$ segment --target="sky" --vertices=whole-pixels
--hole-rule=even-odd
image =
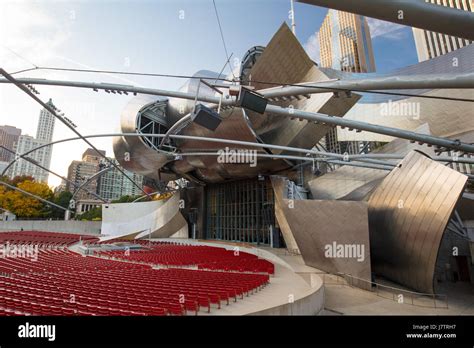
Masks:
[[[0,15],[0,66],[10,73],[35,66],[96,69],[169,74],[191,75],[200,70],[205,69],[219,72],[227,61],[212,0],[96,0],[68,1],[64,0],[24,1],[3,0]],[[284,21],[290,26],[290,0],[215,0],[228,53],[232,55],[231,62],[238,61],[254,45],[266,45]],[[41,99],[46,101],[50,98],[77,126],[82,135],[118,132],[121,111],[132,97],[64,87],[37,86]],[[383,73],[418,62],[411,28],[368,18],[371,33],[377,71]],[[35,135],[41,106],[14,86],[2,84],[0,88],[0,125],[10,125],[22,129],[22,134]],[[173,90],[177,89],[186,81],[178,79],[36,70],[15,75],[18,77],[34,77],[52,79],[118,83]],[[314,62],[319,62],[319,46],[317,33],[328,9],[295,2],[296,36]],[[80,140],[53,146],[51,170],[65,176],[71,160],[79,160],[88,146]],[[92,143],[113,158],[112,138],[93,138]],[[58,140],[75,136],[66,126],[57,121],[53,139]],[[49,184],[56,187],[62,180],[50,174]],[[228,66],[224,72],[231,72]]]

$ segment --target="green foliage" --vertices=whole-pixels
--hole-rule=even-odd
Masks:
[[[69,207],[69,203],[72,197],[72,193],[68,191],[62,191],[54,195],[53,201],[54,203],[67,209]],[[56,207],[51,207],[51,210],[50,217],[60,219],[64,217],[65,211],[60,209]]]
[[[113,200],[112,203],[128,203],[132,202],[141,196],[138,195],[138,196],[125,195],[116,200]]]
[[[76,216],[76,220],[85,221],[101,221],[102,219],[102,208],[100,207],[96,207],[82,214],[80,214]]]
[[[64,218],[64,210],[49,205],[34,198],[17,191],[8,188],[4,186],[0,185],[0,206],[5,209],[10,211],[19,218],[33,218],[50,219],[48,218],[60,219]],[[12,179],[5,176],[0,178],[0,180],[4,181],[23,190],[34,194],[65,208],[68,208],[72,193],[68,191],[64,191],[54,194],[47,184],[36,182],[34,178],[30,176],[18,176]]]

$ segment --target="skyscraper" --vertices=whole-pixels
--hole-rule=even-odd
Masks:
[[[92,149],[88,149],[83,153],[81,161],[72,161],[68,169],[68,182],[65,187],[69,191],[74,192],[77,188],[80,185],[100,170],[100,161],[101,157]],[[76,200],[88,200],[95,199],[97,198],[83,190],[80,190],[76,196]],[[84,187],[92,192],[97,192],[97,180],[93,180]],[[106,152],[102,150],[99,150],[104,156]],[[68,183],[72,181],[75,185]]]
[[[48,173],[32,163],[23,159],[18,159],[13,165],[9,171],[11,179],[17,176],[25,175],[32,176],[36,181],[46,183],[48,179]],[[15,147],[16,154],[22,154],[40,146],[45,144],[45,142],[37,140],[33,137],[28,135],[20,135]],[[51,150],[45,147],[31,153],[27,157],[39,164],[45,167],[49,168],[50,156]]]
[[[371,72],[375,71],[375,63],[370,34],[370,30],[365,17],[350,13],[330,9],[324,20],[319,32],[321,67],[327,67],[339,70],[351,72]]]
[[[54,116],[45,109],[40,112],[39,122],[37,127],[36,138],[28,135],[21,135],[19,136],[14,148],[16,154],[20,155],[33,149],[51,142],[54,130],[54,125],[55,123]],[[23,175],[29,175],[35,178],[38,182],[42,182],[46,183],[48,180],[49,173],[30,162],[19,158],[14,164],[9,172],[10,177],[12,177]],[[29,154],[28,157],[45,168],[50,168],[52,152],[52,146],[46,146]],[[50,98],[47,104],[50,106],[55,106]]]
[[[350,13],[330,9],[327,14],[319,31],[320,53],[320,66],[348,72],[360,73],[375,72],[375,64],[369,26],[365,17]],[[338,141],[337,128],[333,127],[327,134],[324,139],[324,143],[328,151],[339,153],[357,154],[366,145],[357,141],[345,142]]]
[[[120,171],[115,168],[110,168],[83,187],[89,191],[97,194],[102,198],[109,201],[114,200],[126,195],[136,196],[142,192],[130,182]],[[68,169],[68,181],[65,186],[65,189],[72,192],[76,191],[78,187],[100,171],[106,168],[102,159],[93,149],[88,149],[83,153],[81,161],[72,161]],[[94,195],[83,190],[79,190],[74,196],[76,203],[76,213],[84,213],[95,207],[100,206],[103,202]],[[143,176],[135,173],[124,170],[127,175],[140,185],[143,183]],[[119,164],[114,158],[108,158],[117,164]],[[106,152],[102,150],[98,150],[105,156]]]
[[[55,122],[55,117],[50,112],[44,109],[40,113],[39,120],[37,128],[36,139],[47,142],[51,142],[52,140]],[[48,99],[50,100],[46,104],[49,106],[54,106],[52,99]]]
[[[21,129],[11,126],[6,125],[4,126],[0,126],[0,145],[4,146],[9,149],[13,151],[15,145],[18,141],[18,139],[21,134]],[[8,151],[0,147],[0,162],[10,162],[14,155]]]
[[[416,28],[413,28],[413,32],[419,61],[421,62],[427,60],[437,57],[466,46],[472,43],[473,41],[443,34]],[[472,0],[424,0],[441,6],[447,6],[461,10],[474,12],[474,4]]]
[[[127,195],[134,196],[142,194],[141,190],[140,190],[118,170],[116,168],[112,168],[98,179],[98,194],[103,198],[107,200],[114,200],[118,199],[123,196]],[[139,175],[135,173],[124,170],[124,171],[133,181],[137,183],[141,186],[143,183],[143,176]],[[118,166],[120,164],[114,159],[110,158],[110,160],[114,161]]]

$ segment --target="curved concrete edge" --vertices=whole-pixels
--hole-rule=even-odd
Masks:
[[[293,267],[287,262],[276,255],[266,250],[260,249],[256,247],[244,246],[240,243],[230,244],[226,244],[219,242],[212,242],[204,240],[185,239],[169,238],[161,238],[157,241],[170,242],[182,244],[203,245],[223,248],[227,250],[236,250],[237,247],[241,251],[253,254],[259,257],[280,265],[289,269],[295,271]]]
[[[285,303],[277,306],[248,314],[250,315],[319,315],[324,310],[325,296],[325,288],[321,277],[315,274],[310,274],[311,283],[311,287],[307,294],[302,296],[301,298],[296,299],[292,302]]]
[[[0,221],[0,232],[19,232],[23,228],[24,231],[37,231],[39,232],[43,231],[61,233],[67,233],[76,234],[97,236],[101,234],[101,221],[80,221],[70,220],[66,221],[60,220],[14,220],[12,221]]]
[[[297,271],[295,266],[270,251],[251,246],[246,246],[239,243],[227,243],[216,241],[210,241],[187,239],[164,238],[155,240],[180,244],[197,245],[202,245],[223,248],[227,250],[237,250],[254,254],[260,258],[265,259],[275,264],[275,272],[274,276],[270,278],[270,284],[260,292],[251,296],[241,305],[238,303],[233,305],[226,311],[221,311],[215,315],[317,315],[321,313],[324,308],[325,293],[325,289],[323,281],[321,277],[315,273],[306,274],[310,279],[306,279]]]

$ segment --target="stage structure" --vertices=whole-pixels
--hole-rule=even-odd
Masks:
[[[178,231],[196,239],[213,239],[274,247],[285,247],[291,253],[301,254],[306,264],[326,272],[342,274],[359,280],[352,284],[368,289],[374,278],[381,276],[418,291],[432,293],[436,291],[436,264],[444,257],[439,251],[448,227],[452,227],[459,199],[472,172],[461,173],[446,166],[458,162],[472,166],[474,150],[474,117],[473,112],[474,70],[472,45],[456,51],[456,68],[448,64],[454,57],[449,54],[386,74],[352,74],[319,67],[309,57],[288,26],[284,23],[267,45],[251,47],[242,60],[240,74],[235,78],[207,70],[198,71],[177,91],[115,84],[14,77],[2,68],[0,83],[12,83],[70,127],[64,117],[46,105],[28,86],[42,85],[89,89],[124,95],[129,101],[120,118],[121,131],[115,134],[84,136],[75,130],[77,138],[90,144],[91,137],[112,136],[116,159],[124,169],[143,175],[155,191],[167,189],[169,182],[180,182],[171,198],[158,202],[130,203],[131,218],[117,206],[104,204],[104,231],[132,238],[169,237]],[[469,36],[472,14],[457,14],[459,26],[446,25],[446,19],[452,12],[427,4],[409,4],[405,1],[387,1],[387,7],[374,6],[375,1],[361,0],[358,8],[353,8],[353,1],[308,1],[304,2],[346,10],[387,20],[387,12],[394,6],[402,6],[407,14],[405,24],[449,34]],[[335,128],[341,141],[379,142],[376,150],[347,154],[326,151],[323,138]],[[413,114],[397,115],[406,103],[418,106]],[[331,247],[336,251],[355,251],[351,255],[327,252]],[[426,14],[434,15],[427,24]]]

